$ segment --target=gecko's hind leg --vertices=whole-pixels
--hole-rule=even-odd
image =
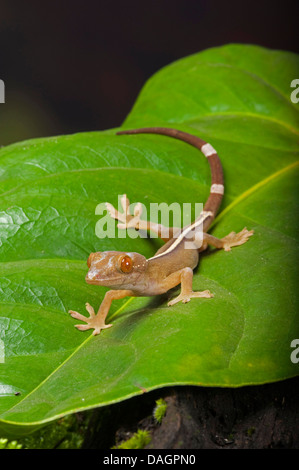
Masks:
[[[193,270],[188,267],[183,269],[172,274],[165,279],[166,289],[168,290],[172,288],[181,283],[181,291],[179,295],[172,300],[168,302],[168,306],[171,306],[179,302],[185,303],[189,302],[193,298],[212,298],[213,294],[209,290],[199,291],[192,291]]]
[[[237,246],[241,245],[247,242],[249,238],[254,234],[253,230],[248,231],[246,227],[238,233],[234,232],[229,233],[228,235],[220,239],[217,238],[209,234],[205,233],[203,235],[203,240],[205,247],[209,244],[219,249],[224,249],[224,251],[231,251],[231,248]]]
[[[243,244],[247,242],[249,238],[250,237],[254,234],[253,230],[248,231],[246,227],[243,230],[238,233],[232,232],[226,236],[221,239],[221,240],[223,244],[223,249],[226,251],[230,251],[232,247],[238,246]]]

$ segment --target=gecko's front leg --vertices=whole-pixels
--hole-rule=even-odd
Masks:
[[[108,313],[112,302],[112,300],[120,299],[129,296],[134,296],[134,293],[130,290],[111,290],[106,293],[104,298],[96,315],[93,308],[89,303],[86,303],[86,309],[90,316],[88,318],[81,314],[75,311],[70,310],[69,312],[73,318],[82,321],[86,323],[86,325],[74,325],[78,330],[83,331],[90,329],[94,329],[93,335],[96,335],[100,333],[102,329],[111,328],[112,324],[105,325],[105,321]]]

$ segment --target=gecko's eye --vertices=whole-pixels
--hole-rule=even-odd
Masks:
[[[123,273],[128,273],[132,270],[133,266],[133,262],[129,255],[124,255],[120,260],[120,268]]]

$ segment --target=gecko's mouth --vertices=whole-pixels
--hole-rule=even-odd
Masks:
[[[104,278],[100,278],[98,274],[89,271],[86,276],[85,279],[85,281],[89,284],[95,285],[110,286],[114,284],[119,282],[119,278],[118,277],[106,279]]]
[[[87,274],[85,280],[87,281],[85,282],[91,283],[89,282],[95,281],[97,280],[98,270],[94,269],[95,268],[90,268]]]

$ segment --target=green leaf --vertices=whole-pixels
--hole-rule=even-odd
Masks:
[[[214,250],[204,254],[194,277],[195,290],[210,289],[214,294],[214,299],[193,299],[189,304],[167,307],[166,299],[175,292],[162,297],[125,299],[113,303],[108,319],[114,326],[95,337],[89,332],[80,332],[74,328],[75,321],[66,313],[71,309],[84,313],[86,301],[97,308],[107,289],[85,284],[86,260],[90,252],[107,250],[136,251],[151,257],[161,244],[157,239],[132,238],[100,239],[95,236],[95,225],[99,218],[95,213],[96,204],[107,201],[116,206],[118,195],[126,193],[132,202],[143,202],[148,209],[151,202],[205,202],[210,186],[210,174],[206,159],[195,149],[179,141],[156,135],[116,136],[113,130],[34,140],[11,145],[0,150],[0,330],[4,356],[0,365],[0,435],[26,434],[45,423],[70,413],[115,402],[167,385],[185,384],[234,387],[280,380],[298,374],[298,365],[291,362],[291,341],[298,337],[297,274],[298,198],[296,193],[298,177],[298,106],[290,101],[290,83],[298,74],[298,57],[291,53],[268,50],[252,46],[229,45],[199,53],[165,67],[147,82],[122,128],[165,126],[181,129],[202,137],[216,148],[223,162],[226,192],[222,208],[212,229],[214,235],[220,237],[243,228],[254,229],[255,234],[247,243],[228,252]]]

